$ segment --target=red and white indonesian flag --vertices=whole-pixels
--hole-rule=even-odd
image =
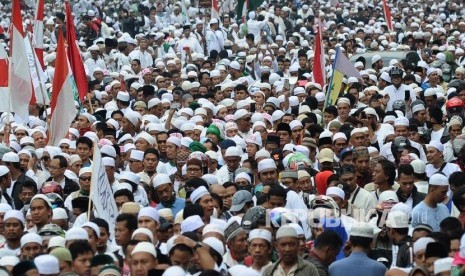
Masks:
[[[0,45],[0,100],[0,112],[8,112],[11,110],[10,103],[10,98],[8,86],[8,76],[9,78],[8,70],[9,72],[8,65],[8,55],[6,51],[3,46]]]
[[[210,0],[212,1],[211,18],[215,18],[220,19],[220,13],[219,0]]]
[[[76,114],[76,110],[74,106],[73,80],[64,43],[63,35],[60,28],[57,49],[57,53],[55,67],[55,73],[53,83],[53,87],[51,103],[51,112],[50,129],[48,145],[58,146],[61,139],[65,138],[71,124]]]
[[[383,9],[386,22],[389,30],[392,31],[393,29],[391,14],[390,8],[386,0],[383,0]]]
[[[322,42],[321,26],[319,24],[317,27],[317,31],[315,44],[314,57],[313,79],[315,83],[317,83],[321,85],[321,87],[324,87],[325,83],[325,65],[324,48],[323,50],[324,45]]]
[[[42,68],[44,68],[43,59],[43,40],[44,26],[43,22],[44,18],[44,0],[38,0],[37,3],[35,18],[34,22],[33,35],[33,45],[37,56]]]
[[[9,65],[9,89],[11,101],[11,105],[14,109],[10,110],[15,113],[15,121],[18,123],[27,123],[29,114],[29,104],[32,94],[32,87],[28,60],[26,52],[26,47],[24,41],[24,34],[21,13],[20,0],[13,0],[12,21],[12,25],[10,49],[10,55],[11,59]]]

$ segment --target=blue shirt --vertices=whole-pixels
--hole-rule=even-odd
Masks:
[[[440,230],[439,223],[444,219],[450,216],[450,213],[446,205],[442,204],[438,204],[436,208],[432,208],[428,206],[422,201],[414,207],[411,214],[412,216],[412,227],[416,227],[419,224],[426,224],[432,227],[433,231],[436,232]]]
[[[360,252],[352,252],[350,256],[341,260],[337,261],[333,263],[329,266],[329,275],[334,276],[345,276],[349,275],[366,276],[384,276],[386,272],[386,267],[382,264],[378,262],[367,257],[366,253]]]
[[[176,199],[174,203],[171,208],[170,208],[173,214],[173,218],[175,217],[178,212],[184,209],[185,205],[185,200],[181,198],[176,197]],[[160,202],[156,207],[157,210],[163,209],[168,207],[163,206],[162,202],[161,204]]]

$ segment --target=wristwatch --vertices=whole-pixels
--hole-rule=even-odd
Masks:
[[[196,243],[193,249],[194,249],[194,251],[198,249],[198,248],[203,246],[204,245],[200,242],[196,242]]]

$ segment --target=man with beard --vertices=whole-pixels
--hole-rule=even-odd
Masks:
[[[394,131],[394,129],[392,125],[385,123],[380,123],[379,117],[375,109],[370,107],[363,109],[364,114],[365,112],[366,119],[362,119],[362,120],[366,126],[373,131],[379,146],[380,147],[384,144],[384,140],[386,136]],[[369,142],[373,144],[373,140]]]
[[[179,211],[184,209],[185,205],[185,200],[181,198],[176,197],[176,193],[173,190],[173,185],[168,175],[164,174],[157,174],[154,178],[152,182],[153,186],[155,190],[155,195],[159,204],[156,207],[157,210],[167,208],[171,209],[174,217]]]
[[[412,88],[408,85],[402,84],[402,79],[403,71],[397,67],[393,67],[389,72],[390,77],[393,84],[388,86],[384,89],[384,94],[387,94],[389,97],[389,102],[388,100],[386,111],[393,111],[393,103],[396,101],[405,101],[406,97],[405,95],[408,93],[407,97],[412,101],[416,100],[416,95]],[[407,104],[411,104],[408,101]]]
[[[168,161],[166,158],[166,143],[169,136],[168,135],[166,132],[162,131],[163,132],[158,132],[156,135],[157,145],[158,143],[158,148],[160,155],[159,161],[163,163],[169,162]]]

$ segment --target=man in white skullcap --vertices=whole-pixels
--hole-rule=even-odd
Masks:
[[[237,171],[240,167],[240,163],[241,157],[243,154],[241,148],[233,146],[232,146],[228,148],[227,148],[225,153],[224,154],[225,165],[222,166],[216,173],[216,175],[219,179],[221,183],[224,183],[228,181],[235,181],[236,174]]]
[[[373,275],[384,275],[386,271],[386,267],[381,263],[371,259],[367,255],[370,250],[374,235],[374,231],[372,227],[366,224],[363,224],[352,227],[350,235],[350,242],[352,245],[352,252],[350,256],[332,263],[329,267],[329,275],[340,276],[346,275],[348,271],[357,271],[358,275],[368,276]]]
[[[408,140],[411,146],[417,149],[420,154],[419,158],[426,162],[427,160],[425,152],[422,146],[418,143],[409,139],[409,124],[410,126],[409,120],[405,117],[400,117],[395,119],[394,126],[394,132],[397,138],[392,142],[384,144],[380,149],[380,155],[384,157],[388,160],[392,162],[396,161],[395,155],[392,151],[392,143],[395,142],[397,143],[396,139],[401,136]]]
[[[214,18],[212,18],[209,23],[209,28],[206,33],[205,38],[207,46],[207,52],[209,55],[212,50],[216,50],[218,53],[222,50],[224,49],[224,41],[225,39],[222,32],[219,29],[219,23],[218,19]]]
[[[27,233],[21,237],[20,243],[21,247],[20,254],[21,255],[28,258],[33,259],[42,253],[42,239],[38,234],[32,233]]]
[[[55,256],[49,255],[42,255],[40,256],[39,256],[34,259],[34,264],[36,265],[38,272],[39,270],[40,275],[51,275],[49,276],[58,275],[60,272],[59,261]]]
[[[176,196],[176,194],[174,191],[172,182],[168,175],[159,173],[152,179],[152,184],[155,190],[156,195],[158,199],[159,203],[156,207],[157,211],[164,208],[170,208],[174,217],[180,211],[184,209],[185,205],[185,200]]]
[[[270,255],[273,248],[272,243],[272,237],[271,232],[265,229],[255,229],[250,232],[248,238],[249,245],[248,250],[249,254],[252,258],[253,261],[252,268],[256,271],[263,273],[267,267],[273,264],[270,259]]]
[[[90,53],[91,57],[85,60],[84,64],[86,65],[89,71],[90,72],[94,72],[96,68],[100,68],[100,70],[105,69],[106,65],[104,61],[100,56],[100,48],[96,45],[94,45],[90,47],[89,46],[88,50]]]
[[[141,228],[145,228],[149,229],[152,233],[153,237],[153,243],[155,247],[160,249],[160,251],[164,254],[166,254],[166,244],[165,244],[158,240],[157,233],[158,230],[160,225],[160,218],[156,209],[152,207],[144,207],[139,211],[138,218],[138,227]]]
[[[280,227],[276,233],[276,248],[280,256],[280,259],[270,266],[265,269],[264,275],[286,275],[286,272],[293,268],[295,275],[319,275],[316,267],[311,263],[302,259],[298,254],[299,243],[297,231],[293,227],[288,225],[285,225]]]
[[[3,220],[4,228],[4,232],[3,232],[6,242],[3,248],[14,255],[18,255],[20,252],[21,243],[20,242],[23,232],[25,228],[25,219],[23,213],[17,210],[8,210],[4,215]]]
[[[143,69],[149,67],[153,66],[153,59],[152,54],[148,51],[149,43],[148,45],[148,40],[145,36],[140,39],[139,44],[139,48],[132,51],[129,55],[129,56],[132,60],[136,59],[140,61],[141,66]]]
[[[389,100],[387,104],[386,111],[393,111],[393,103],[396,101],[404,101],[408,100],[407,104],[409,104],[413,101],[415,101],[417,96],[411,87],[402,83],[403,72],[399,67],[394,67],[388,72],[391,78],[392,84],[383,89],[383,93],[389,95]]]
[[[47,224],[49,224],[52,218],[52,205],[48,197],[42,194],[37,194],[31,199],[30,208],[32,221],[35,226],[27,231],[31,233],[36,233],[43,227]]]
[[[443,203],[447,197],[447,193],[449,189],[449,181],[447,177],[440,173],[434,173],[429,179],[429,184],[428,193],[423,201],[416,205],[413,209],[411,215],[412,219],[411,226],[415,227],[419,224],[426,224],[430,226],[435,231],[439,231],[440,229],[439,225],[443,219],[447,218],[451,214],[446,205],[443,204]]]
[[[155,247],[152,243],[148,242],[141,242],[136,245],[132,251],[131,256],[131,266],[130,264],[131,271],[131,275],[137,275],[139,276],[148,275],[150,270],[155,269],[157,262],[157,253]]]
[[[436,140],[432,140],[429,144],[426,145],[427,155],[427,159],[428,163],[425,169],[426,174],[429,178],[430,176],[437,172],[443,173],[446,177],[450,177],[451,174],[455,172],[460,172],[461,168],[457,164],[453,163],[445,162],[444,157],[444,145],[440,141]]]
[[[10,196],[8,195],[7,190],[7,189],[11,187],[11,178],[9,169],[6,166],[0,165],[0,179],[1,199],[1,204],[6,204],[10,206],[10,209],[13,203]]]

